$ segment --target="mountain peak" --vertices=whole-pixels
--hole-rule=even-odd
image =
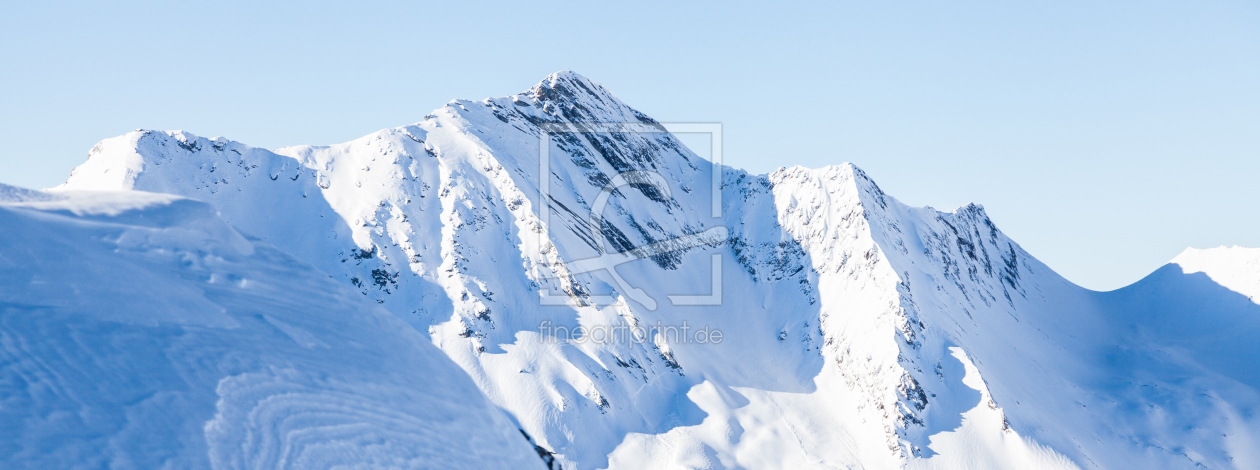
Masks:
[[[582,89],[593,94],[597,90],[610,94],[603,86],[586,77],[571,70],[562,70],[549,75],[533,87],[530,90],[536,90],[544,88],[552,88],[561,87]]]
[[[570,122],[604,123],[627,122],[640,122],[650,124],[657,124],[655,120],[623,103],[610,91],[598,83],[570,70],[565,70],[551,74],[533,87],[514,98],[523,98],[542,108],[546,113]]]
[[[566,69],[549,74],[540,84],[551,82],[559,82],[566,81],[571,82],[584,81],[593,83],[586,77],[570,69]]]

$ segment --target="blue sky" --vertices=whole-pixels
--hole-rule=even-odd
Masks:
[[[29,187],[58,185],[96,141],[138,128],[181,129],[209,137],[219,135],[260,147],[343,142],[382,128],[411,123],[453,98],[478,99],[520,92],[555,70],[571,69],[607,86],[625,102],[663,121],[723,122],[726,163],[760,173],[795,164],[813,167],[850,161],[865,169],[885,190],[906,203],[948,210],[972,201],[983,204],[1001,228],[1066,278],[1094,289],[1113,289],[1134,282],[1189,246],[1260,245],[1260,5],[1253,1],[963,2],[842,2],[794,6],[646,3],[464,3],[359,2],[351,5],[292,2],[145,3],[5,2],[0,13],[0,182]]]

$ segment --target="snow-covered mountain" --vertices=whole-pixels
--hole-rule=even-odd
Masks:
[[[386,335],[423,334],[464,370],[490,402],[510,414],[513,425],[485,424],[498,432],[517,425],[563,468],[1259,468],[1260,350],[1260,270],[1255,249],[1189,251],[1147,278],[1120,291],[1097,293],[1072,285],[1007,238],[978,205],[947,212],[901,205],[850,163],[814,170],[795,167],[760,176],[710,163],[683,146],[663,125],[626,105],[601,86],[572,72],[560,72],[520,95],[479,101],[453,101],[416,124],[382,131],[342,145],[267,150],[181,132],[138,131],[101,142],[55,193],[133,190],[172,194],[207,202],[234,228],[330,275],[337,289],[352,289],[409,324]],[[377,342],[376,332],[342,329],[344,320],[327,320],[341,341]],[[320,304],[327,318],[335,308],[304,293],[293,305]],[[470,392],[468,399],[477,413],[485,399]],[[346,317],[373,311],[357,306]]]

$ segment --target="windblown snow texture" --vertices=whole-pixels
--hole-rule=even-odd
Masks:
[[[0,385],[0,468],[327,468],[335,466],[411,468],[544,468],[541,462],[508,417],[484,399],[470,379],[416,331],[340,283],[267,244],[244,237],[219,218],[211,205],[181,197],[135,191],[100,193],[65,192],[54,195],[0,186]]]
[[[850,163],[814,170],[794,166],[761,176],[711,164],[601,86],[572,72],[560,72],[519,95],[478,101],[455,100],[413,125],[380,131],[346,144],[266,150],[180,132],[139,131],[101,142],[59,190],[145,190],[208,201],[233,226],[316,268],[424,333],[530,436],[540,453],[565,468],[1258,468],[1260,433],[1256,335],[1260,333],[1256,255],[1243,249],[1191,250],[1141,282],[1115,292],[1095,293],[1067,282],[1004,235],[979,205],[948,212],[904,206]],[[721,343],[651,334],[642,341],[584,341],[561,333],[581,327],[684,326],[688,332],[721,330]],[[244,416],[225,411],[207,419],[206,442],[241,425]],[[674,305],[669,296],[711,294],[720,275],[721,305]],[[580,269],[589,258],[643,254],[608,271]],[[681,237],[722,234],[673,251],[648,250]],[[722,216],[712,218],[712,184],[720,183]],[[355,387],[301,381],[308,390],[345,391]],[[360,342],[375,344],[371,333],[346,331]],[[540,152],[549,155],[547,174],[540,174]],[[659,175],[664,185],[632,176],[646,174]]]

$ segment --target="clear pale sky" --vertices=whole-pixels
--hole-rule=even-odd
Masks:
[[[806,6],[590,2],[586,3],[358,2],[353,6],[307,2],[142,3],[4,2],[0,14],[0,182],[39,189],[61,183],[97,141],[138,128],[179,129],[265,147],[343,142],[379,129],[412,123],[453,98],[479,99],[521,92],[552,72],[570,68],[610,88],[625,102],[662,121],[723,122],[726,163],[762,174],[781,166],[855,163],[902,202],[950,210],[973,200],[984,205],[999,227],[1066,278],[1092,289],[1109,290],[1135,282],[1189,246],[1260,245],[1260,2],[1218,1],[839,2]]]

